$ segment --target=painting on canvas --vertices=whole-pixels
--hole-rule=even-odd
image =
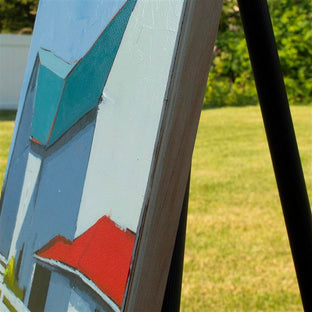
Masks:
[[[17,117],[0,204],[0,308],[18,311],[121,311],[133,258],[133,253],[154,153],[154,149],[179,34],[179,29],[184,7],[184,0],[41,0],[39,6]]]

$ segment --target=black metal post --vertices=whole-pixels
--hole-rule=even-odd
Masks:
[[[184,257],[185,241],[187,221],[187,215],[189,194],[190,180],[190,176],[186,188],[180,220],[174,249],[169,273],[168,277],[167,284],[162,307],[162,312],[178,312],[180,309],[181,289],[182,285],[183,267]]]
[[[266,0],[238,0],[242,20],[251,62],[253,70],[264,122],[282,206],[295,266],[304,309],[312,312],[312,223],[310,206],[305,183],[293,125],[281,70],[270,16]]]

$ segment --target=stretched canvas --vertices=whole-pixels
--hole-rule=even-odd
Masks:
[[[39,6],[16,122],[0,204],[0,310],[21,311],[120,311],[125,306],[125,296],[134,263],[135,251],[139,243],[139,233],[146,213],[145,209],[151,186],[149,181],[154,172],[161,125],[167,107],[169,86],[172,75],[187,0],[41,0]]]

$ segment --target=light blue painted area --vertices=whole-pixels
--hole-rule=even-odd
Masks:
[[[50,156],[43,160],[40,175],[40,182],[36,187],[27,210],[16,245],[16,255],[18,255],[24,244],[24,254],[19,277],[19,285],[26,289],[27,294],[30,292],[31,282],[30,278],[35,260],[33,256],[35,252],[47,244],[53,238],[59,234],[69,239],[73,239],[76,228],[77,215],[80,208],[80,204],[92,141],[95,125],[94,121],[82,130],[65,145]]]
[[[48,142],[49,137],[51,129],[53,125],[54,120],[57,113],[58,107],[62,94],[65,82],[63,79],[58,76],[52,71],[42,64],[39,68],[37,87],[34,110],[32,124],[31,136],[40,142],[44,145]]]
[[[67,77],[63,95],[60,102],[55,122],[48,145],[52,144],[66,131],[85,114],[97,105],[113,63],[121,41],[130,16],[136,1],[137,0],[129,0],[95,42],[89,51],[73,69],[69,76]]]
[[[55,56],[52,52],[44,49],[40,49],[39,52],[39,58],[42,65],[43,65],[58,76],[63,79],[66,77],[75,65],[74,63],[70,64],[60,58]]]
[[[67,312],[68,308],[71,291],[71,287],[70,282],[68,278],[56,272],[52,272],[49,287],[46,303],[45,308],[45,312]]]
[[[58,0],[40,0],[30,49],[24,79],[23,86],[21,91],[19,105],[8,159],[6,177],[11,164],[14,147],[19,145],[17,138],[21,124],[22,111],[24,106],[29,83],[38,52],[41,47],[51,51],[54,54],[60,56],[69,63],[73,63],[75,60],[79,60],[88,50],[119,9],[122,7],[126,0],[68,0],[64,1]]]
[[[124,4],[127,0],[68,0],[64,1],[56,0],[41,0],[39,4],[38,12],[35,26],[34,35],[36,42],[36,52],[41,47],[45,48],[69,63],[73,63],[75,60],[79,60],[88,51],[90,47],[98,37],[114,16]]]

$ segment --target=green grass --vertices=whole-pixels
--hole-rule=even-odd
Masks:
[[[182,297],[182,311],[302,311],[301,304],[281,209],[259,107],[247,107],[243,108],[226,108],[203,111],[196,143],[193,160],[185,261]],[[293,107],[292,112],[305,173],[311,199],[312,155],[312,107]]]
[[[243,108],[223,108],[203,111],[193,159],[191,187],[182,296],[182,311],[281,311],[285,312],[302,311],[301,303],[288,243],[284,223],[263,126],[259,107],[245,107]],[[291,107],[310,197],[312,189],[312,106],[293,106]],[[13,126],[14,117],[5,117],[0,112],[0,183],[3,177]]]
[[[9,150],[11,140],[13,131],[15,116],[15,112],[13,111],[4,111],[0,110],[0,190],[2,187],[2,185],[5,172],[6,166]]]

